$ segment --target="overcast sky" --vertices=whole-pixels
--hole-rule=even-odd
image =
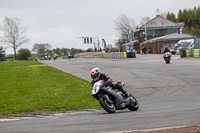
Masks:
[[[93,37],[99,37],[100,42],[103,37],[105,39],[107,44],[111,44],[114,46],[115,41],[119,39],[116,35],[119,33],[115,29],[115,25],[114,21],[118,18],[120,14],[124,14],[128,17],[134,19],[137,25],[139,25],[140,19],[144,17],[150,17],[151,19],[155,17],[157,8],[163,13],[172,12],[177,16],[179,9],[192,8],[200,6],[200,0],[0,0],[0,26],[4,25],[3,24],[4,17],[15,18],[19,18],[24,26],[28,29],[26,33],[27,38],[30,40],[28,44],[21,46],[21,48],[28,48],[30,51],[35,43],[47,43],[52,45],[52,48],[78,48],[85,49],[94,47],[90,44],[82,44],[82,40],[77,38],[78,37],[86,36]],[[13,54],[13,49],[7,47],[6,54]]]

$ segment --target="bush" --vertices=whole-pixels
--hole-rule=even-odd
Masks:
[[[31,57],[31,52],[27,49],[22,49],[18,50],[18,52],[17,59],[20,60],[28,60],[29,57]]]

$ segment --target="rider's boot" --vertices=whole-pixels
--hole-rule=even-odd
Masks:
[[[125,97],[129,97],[130,96],[128,92],[124,89],[122,87],[122,90],[121,90]]]
[[[125,96],[125,97],[129,97],[129,93],[124,89],[122,84],[120,83],[122,82],[117,82],[116,88],[120,90]]]
[[[124,91],[125,97],[129,97],[130,96],[128,92],[126,90]]]

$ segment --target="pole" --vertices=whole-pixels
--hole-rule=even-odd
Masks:
[[[147,36],[146,29],[146,22],[145,24],[145,42],[147,40]]]

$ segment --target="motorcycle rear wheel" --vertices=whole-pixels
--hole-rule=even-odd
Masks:
[[[99,97],[99,100],[98,98],[100,105],[101,105],[103,109],[109,113],[115,113],[116,109],[115,105],[114,104],[111,100],[109,101],[105,98],[103,97]],[[109,102],[111,101],[112,103]]]
[[[131,101],[127,108],[131,111],[135,111],[139,109],[139,104],[137,100],[134,96],[130,94]]]

